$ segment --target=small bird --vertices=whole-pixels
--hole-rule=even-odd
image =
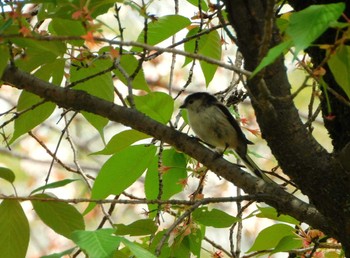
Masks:
[[[250,170],[257,176],[270,183],[276,183],[265,175],[247,154],[247,144],[254,144],[246,138],[239,125],[227,108],[212,95],[205,92],[199,92],[188,95],[180,108],[187,109],[189,125],[197,136],[205,143],[223,152],[228,148],[233,149],[242,160],[248,168]]]

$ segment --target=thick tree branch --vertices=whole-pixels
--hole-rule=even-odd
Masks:
[[[337,160],[320,145],[307,130],[300,117],[291,97],[290,88],[286,73],[282,56],[273,64],[267,67],[263,73],[258,77],[248,81],[248,89],[262,134],[285,173],[291,177],[316,206],[331,222],[336,232],[336,238],[350,249],[349,239],[350,233],[349,191],[347,190],[350,183],[350,173],[342,168]],[[237,44],[245,59],[245,68],[250,71],[255,69],[261,60],[259,54],[266,31],[266,23],[265,19],[269,4],[269,0],[260,1],[248,0],[225,1],[230,21],[236,32],[238,40]],[[273,21],[271,32],[270,48],[281,42],[279,33]]]
[[[268,184],[258,178],[254,177],[243,171],[237,166],[229,162],[222,158],[218,158],[216,154],[202,145],[195,139],[155,121],[134,109],[129,109],[90,95],[83,91],[59,87],[46,82],[16,68],[7,67],[1,79],[6,83],[14,87],[28,91],[56,104],[61,107],[70,108],[79,111],[87,111],[107,118],[111,120],[145,133],[171,145],[202,163],[218,175],[233,183],[249,194],[266,193],[267,195],[258,199],[257,201],[262,201],[274,207],[282,214],[288,214],[299,220],[326,231],[332,233],[333,231],[323,216],[312,206],[300,200],[276,186]]]

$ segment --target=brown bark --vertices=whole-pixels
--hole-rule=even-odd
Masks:
[[[292,178],[301,190],[327,219],[329,226],[334,229],[333,236],[341,242],[350,257],[350,225],[349,194],[350,173],[342,168],[338,161],[319,144],[307,130],[300,118],[297,110],[290,95],[290,86],[288,82],[282,56],[273,64],[269,66],[257,77],[248,81],[248,89],[262,134],[285,173]],[[238,46],[244,57],[246,69],[252,71],[258,65],[261,58],[266,52],[265,47],[270,48],[280,42],[279,33],[276,27],[272,8],[274,1],[236,0],[225,2],[230,22],[237,34]],[[333,234],[331,232],[324,233]]]

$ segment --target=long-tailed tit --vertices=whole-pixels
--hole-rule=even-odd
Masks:
[[[186,98],[183,104],[179,108],[187,109],[189,125],[197,136],[205,143],[222,151],[224,151],[229,148],[234,150],[248,168],[250,170],[259,177],[268,182],[274,182],[262,172],[249,156],[247,153],[247,144],[254,144],[250,141],[249,141],[243,133],[238,123],[231,114],[228,109],[211,94],[204,92],[198,92],[190,95]]]

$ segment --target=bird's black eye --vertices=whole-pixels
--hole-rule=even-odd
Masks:
[[[195,101],[193,100],[189,100],[188,103],[191,104]]]

